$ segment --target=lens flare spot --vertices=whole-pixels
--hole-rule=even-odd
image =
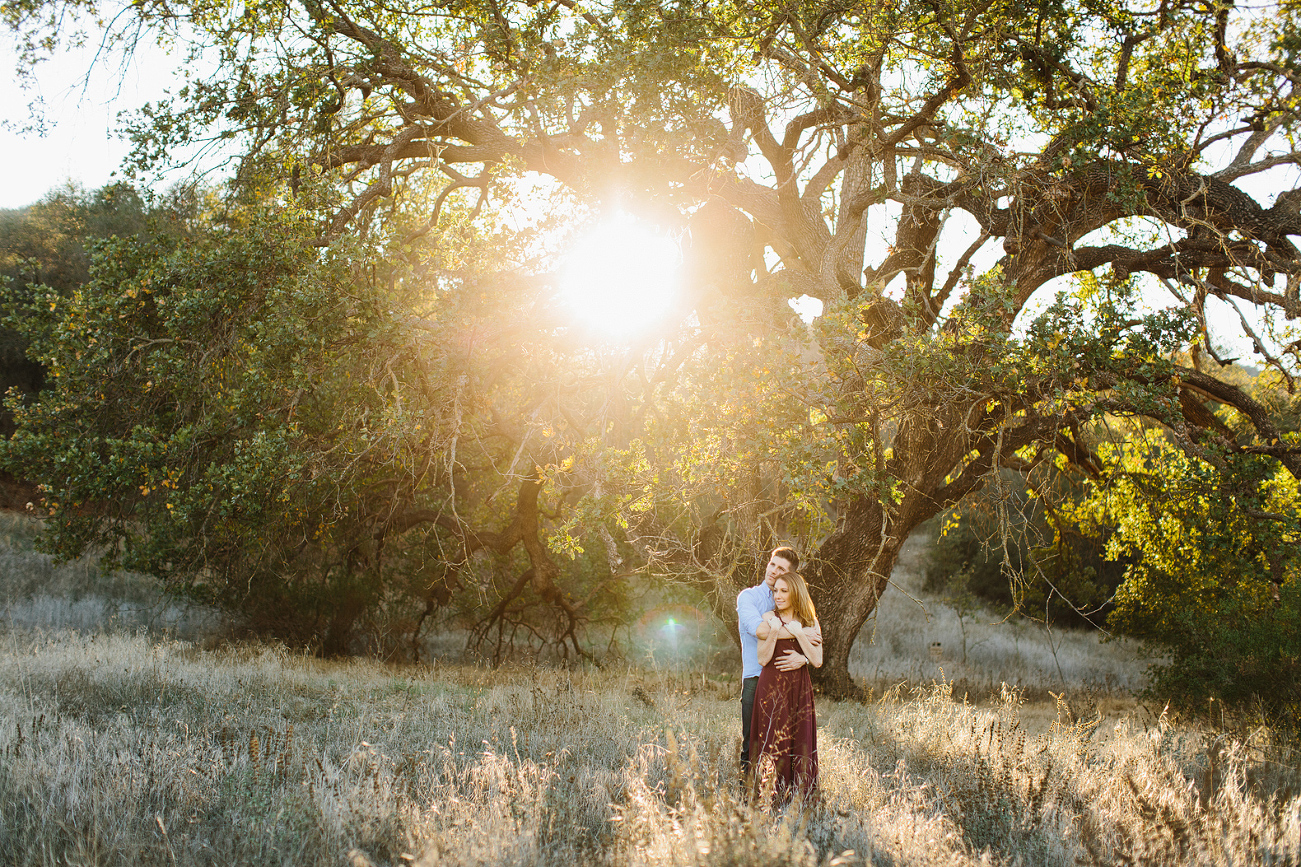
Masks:
[[[614,338],[628,337],[661,323],[676,301],[680,253],[675,241],[625,213],[603,219],[581,236],[567,257],[561,272],[560,297],[580,321],[597,331]]]

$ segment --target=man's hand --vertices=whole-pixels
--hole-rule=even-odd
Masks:
[[[783,656],[779,658],[773,663],[779,671],[794,671],[803,667],[808,664],[808,660],[801,654],[794,650],[788,650]]]

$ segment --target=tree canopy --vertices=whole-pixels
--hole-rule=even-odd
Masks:
[[[1049,462],[1095,474],[1088,424],[1104,416],[1154,419],[1184,452],[1235,472],[1245,454],[1297,476],[1301,452],[1252,395],[1215,375],[1224,354],[1212,331],[1215,312],[1235,309],[1259,358],[1289,380],[1296,368],[1301,190],[1297,190],[1297,3],[1247,10],[1227,3],[898,0],[894,2],[445,2],[396,8],[373,2],[139,3],[119,12],[89,0],[6,3],[3,16],[35,59],[70,16],[103,17],[116,47],[156,36],[191,52],[186,83],[131,122],[139,170],[205,145],[235,158],[238,195],[301,214],[312,228],[302,245],[336,252],[281,254],[314,270],[351,243],[387,256],[408,304],[400,318],[382,301],[382,318],[417,330],[437,319],[441,346],[489,346],[480,377],[445,371],[468,389],[437,412],[402,399],[406,436],[431,412],[446,426],[426,446],[449,471],[441,476],[387,467],[382,476],[412,480],[385,533],[440,527],[460,546],[459,563],[478,549],[524,547],[520,581],[571,625],[585,613],[567,598],[556,557],[603,551],[611,576],[634,563],[708,588],[721,615],[755,574],[760,549],[791,540],[809,554],[805,574],[824,614],[827,688],[849,690],[848,653],[911,531],[1009,467],[1029,474]],[[556,236],[521,237],[513,207],[528,181],[547,192],[560,229],[620,208],[683,236],[684,295],[670,324],[614,345],[583,334],[557,307]],[[492,461],[481,482],[515,492],[491,535],[454,504],[460,449],[477,430]],[[384,371],[388,413],[430,362],[382,340],[364,344],[372,382]],[[151,365],[183,343],[120,342],[120,364]],[[803,294],[822,300],[825,313],[806,328],[786,305]],[[42,481],[65,503],[80,478],[52,467]],[[1238,412],[1242,425],[1221,429],[1205,402]],[[105,270],[99,292],[135,285]],[[326,451],[334,445],[291,434],[295,447]],[[538,489],[552,491],[555,509],[534,511]],[[281,273],[273,268],[246,287],[260,293]]]

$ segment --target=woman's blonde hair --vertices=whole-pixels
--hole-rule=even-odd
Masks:
[[[792,570],[777,577],[777,581],[785,580],[793,594],[792,607],[793,614],[800,621],[803,626],[812,626],[817,620],[816,610],[806,583],[801,574]]]

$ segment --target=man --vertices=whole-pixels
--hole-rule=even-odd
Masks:
[[[756,632],[766,613],[775,609],[771,588],[779,576],[799,569],[799,557],[793,548],[782,546],[772,550],[763,579],[758,585],[741,590],[737,598],[738,627],[740,635],[743,664],[743,685],[741,701],[742,731],[741,765],[744,773],[749,773],[751,764],[749,749],[755,692],[762,667],[758,660],[758,640]],[[796,670],[808,664],[808,660],[796,650],[790,650],[772,662],[781,671]],[[816,645],[822,643],[819,629],[810,636]]]

